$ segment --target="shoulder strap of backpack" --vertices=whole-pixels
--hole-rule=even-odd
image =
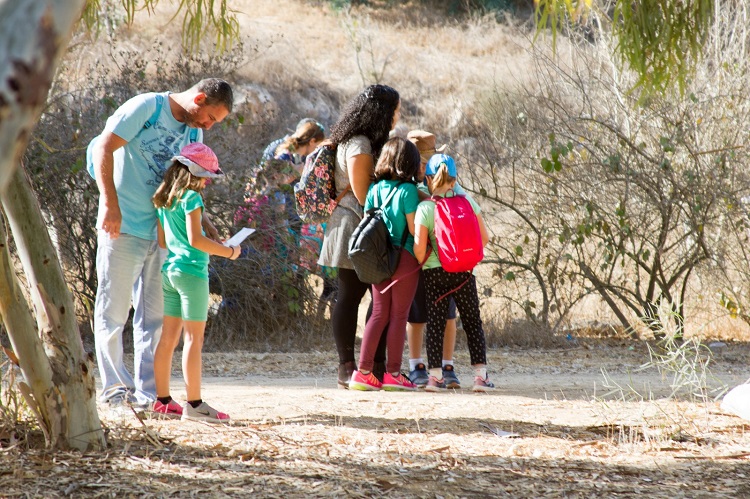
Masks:
[[[162,94],[156,93],[156,108],[154,112],[148,120],[144,123],[143,128],[146,129],[150,128],[157,121],[162,109],[163,105],[163,100],[164,98]]]
[[[401,181],[393,187],[384,201],[382,205],[375,205],[375,208],[385,207],[396,193],[398,191],[398,187],[404,182],[402,181]],[[375,197],[375,202],[377,203],[379,196],[379,191],[377,191]]]
[[[192,143],[197,142],[198,138],[198,129],[196,128],[191,128],[190,131],[189,135],[189,139],[190,143]]]
[[[154,112],[148,120],[143,124],[143,129],[147,129],[154,125],[157,122],[164,104],[164,96],[158,92],[156,95],[156,107]],[[189,137],[190,144],[198,141],[198,128],[190,128]]]

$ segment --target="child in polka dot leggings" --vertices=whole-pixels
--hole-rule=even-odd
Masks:
[[[434,216],[435,202],[427,200],[419,204],[415,217],[415,235],[414,252],[417,259],[421,262],[427,257],[424,267],[425,290],[427,305],[426,348],[428,361],[429,377],[425,390],[434,392],[446,389],[442,373],[443,336],[447,319],[449,303],[448,296],[452,296],[456,304],[468,342],[471,363],[475,373],[473,391],[484,392],[494,389],[494,385],[489,381],[486,366],[486,342],[481,320],[475,276],[470,272],[449,272],[443,269],[435,249],[437,244],[434,232]],[[437,154],[431,158],[426,167],[427,184],[433,197],[442,197],[449,193],[455,185],[457,175],[455,161],[449,155]],[[477,216],[483,244],[487,244],[488,236],[485,224],[474,201],[468,198]],[[428,244],[434,249],[427,255]]]

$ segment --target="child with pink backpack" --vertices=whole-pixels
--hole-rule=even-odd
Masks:
[[[494,390],[494,385],[489,380],[486,367],[486,343],[480,314],[476,280],[471,270],[483,259],[483,249],[489,239],[484,222],[474,201],[464,196],[456,195],[453,191],[456,182],[457,172],[454,159],[444,154],[436,154],[427,162],[426,171],[431,198],[420,203],[415,216],[415,233],[414,252],[417,259],[424,264],[425,289],[427,305],[426,349],[428,361],[429,377],[425,390],[435,392],[446,389],[442,368],[443,336],[447,319],[449,302],[446,298],[452,296],[456,304],[467,339],[474,376],[473,392],[484,392]]]

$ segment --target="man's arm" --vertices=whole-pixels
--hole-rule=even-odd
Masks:
[[[113,239],[119,238],[122,219],[118,198],[114,182],[114,152],[128,142],[111,132],[104,131],[96,142],[93,152],[93,159],[97,184],[101,197],[100,202],[104,209],[104,214],[101,228]]]

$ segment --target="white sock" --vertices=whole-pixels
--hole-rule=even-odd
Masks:
[[[454,361],[451,359],[452,360],[447,360],[443,359],[442,362],[442,367],[444,368],[448,365],[453,365]]]
[[[474,372],[476,377],[481,377],[482,380],[487,379],[487,371],[486,366],[481,366],[483,367],[476,367],[474,368]]]
[[[414,359],[409,359],[410,370],[412,371],[416,369],[417,365],[421,363],[424,364],[424,362],[422,358],[418,358]]]
[[[429,371],[430,376],[432,376],[439,380],[442,380],[443,378],[442,372],[442,368],[433,368],[429,369]]]

